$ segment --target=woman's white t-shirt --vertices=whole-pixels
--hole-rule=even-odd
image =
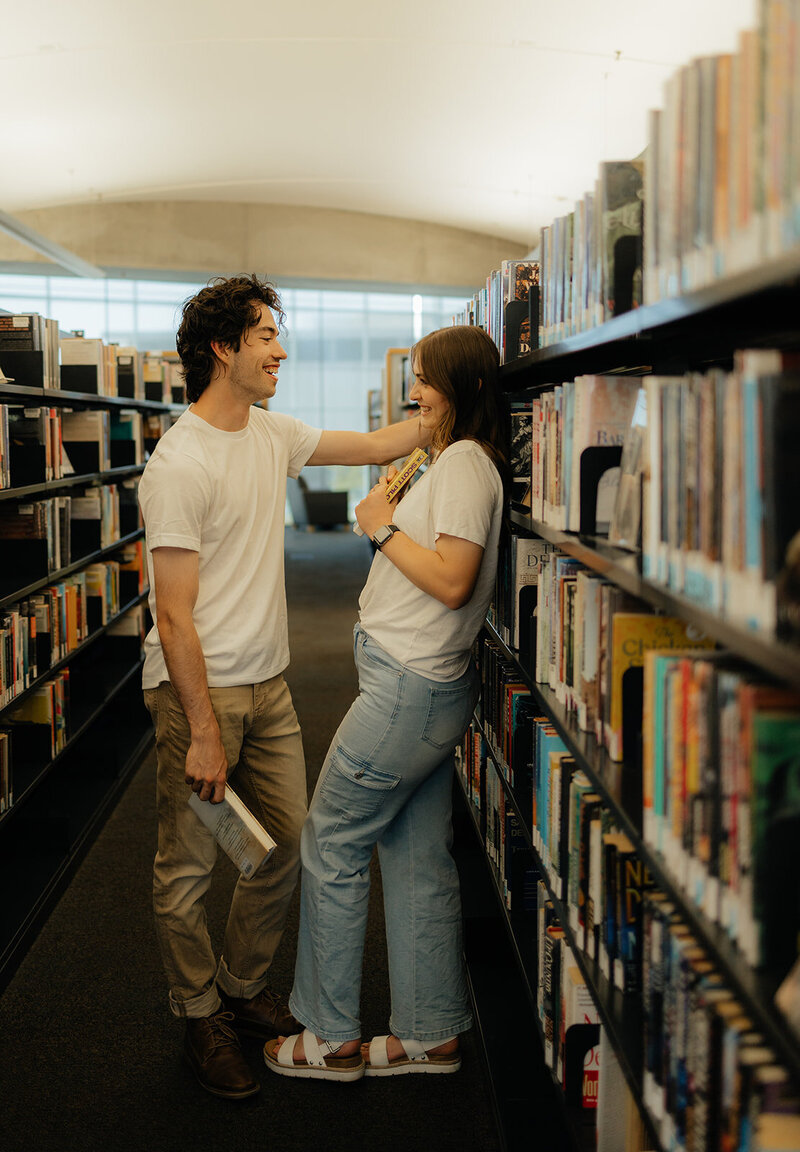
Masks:
[[[284,572],[284,531],[287,476],[297,476],[317,446],[321,432],[288,415],[252,407],[247,428],[234,432],[221,431],[187,409],[158,443],[143,473],[138,492],[145,523],[150,581],[150,608],[155,624],[146,637],[143,688],[151,688],[169,678],[157,630],[158,611],[152,567],[152,550],[163,545],[199,552],[199,590],[193,617],[204,655],[209,687],[255,684],[279,674],[289,663],[288,635]]]
[[[440,533],[468,540],[484,548],[477,582],[469,603],[458,609],[451,609],[421,590],[399,571],[387,556],[377,552],[359,602],[361,627],[393,658],[414,672],[438,681],[451,681],[462,675],[468,666],[470,649],[481,626],[494,591],[499,539],[504,505],[502,483],[493,462],[476,442],[465,439],[447,447],[398,503],[392,521],[415,542],[432,550]]]

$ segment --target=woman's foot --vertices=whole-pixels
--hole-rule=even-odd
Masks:
[[[286,1076],[348,1081],[359,1079],[364,1075],[365,1065],[360,1053],[360,1040],[343,1042],[339,1045],[322,1040],[307,1029],[301,1033],[268,1041],[263,1049],[266,1066],[278,1074]]]
[[[420,1073],[448,1073],[458,1071],[461,1065],[458,1037],[451,1037],[439,1043],[434,1041],[420,1042],[413,1040],[402,1040],[392,1035],[375,1037],[371,1042],[361,1045],[361,1054],[366,1066],[366,1076],[381,1076]]]

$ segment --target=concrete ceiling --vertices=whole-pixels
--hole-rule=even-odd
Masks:
[[[645,145],[645,111],[661,104],[664,78],[693,55],[732,50],[738,30],[755,24],[755,0],[405,0],[401,3],[317,0],[124,0],[0,0],[0,105],[3,109],[0,208],[12,212],[78,202],[149,200],[229,200],[335,208],[450,224],[532,245],[540,227],[566,211],[592,185],[600,159],[632,157]]]

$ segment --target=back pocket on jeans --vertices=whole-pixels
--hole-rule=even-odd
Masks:
[[[433,747],[443,750],[453,748],[464,734],[470,723],[476,700],[476,693],[473,685],[469,683],[456,689],[440,688],[432,688],[430,692],[427,718],[420,738]]]
[[[388,793],[396,787],[400,780],[400,776],[380,771],[370,764],[352,757],[340,744],[333,752],[327,772],[319,793],[319,801],[349,820],[356,820],[368,818],[376,814],[382,806]]]

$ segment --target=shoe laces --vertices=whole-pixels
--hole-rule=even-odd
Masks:
[[[265,987],[259,994],[257,999],[263,1001],[272,1012],[277,1011],[280,1007],[280,998],[277,993]]]
[[[228,1046],[239,1048],[239,1041],[237,1036],[230,1024],[235,1018],[233,1012],[223,1011],[209,1018],[208,1023],[209,1055],[213,1054],[217,1048]]]

